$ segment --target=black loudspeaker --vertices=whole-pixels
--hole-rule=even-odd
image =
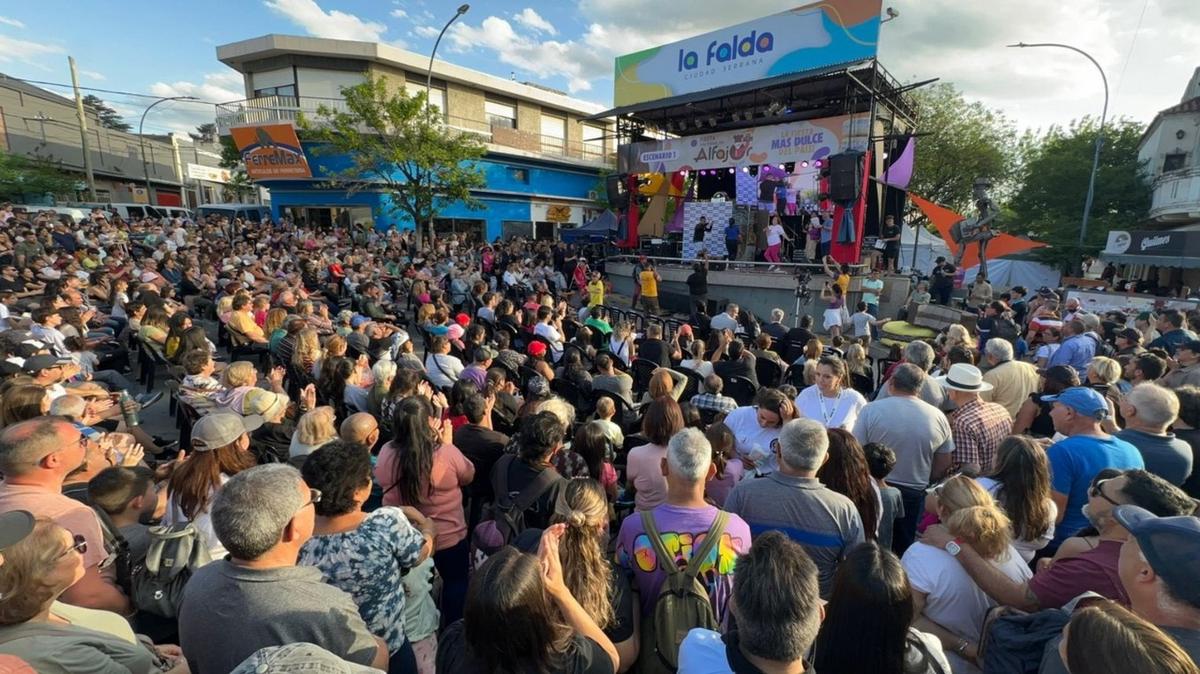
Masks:
[[[618,208],[624,205],[624,200],[626,192],[624,182],[626,176],[618,175],[611,175],[606,177],[605,183],[607,195],[607,200],[610,205]]]
[[[830,178],[830,199],[836,202],[853,202],[859,199],[862,192],[863,152],[848,151],[829,156]]]

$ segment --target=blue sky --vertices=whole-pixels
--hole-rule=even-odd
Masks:
[[[1042,127],[1099,111],[1101,98],[1097,73],[1089,63],[1066,52],[1004,49],[1008,42],[1063,41],[1089,50],[1106,70],[1113,93],[1111,112],[1149,122],[1155,111],[1175,104],[1193,69],[1200,65],[1200,15],[1193,0],[1003,0],[988,3],[953,0],[883,0],[901,13],[882,28],[881,59],[901,82],[938,77],[955,83],[969,97],[1001,109],[1022,127]],[[215,60],[215,46],[272,32],[385,42],[426,54],[442,24],[454,13],[458,0],[213,0],[203,4],[138,0],[116,2],[46,0],[0,4],[0,72],[27,79],[68,83],[67,54],[78,59],[82,85],[157,95],[194,95],[211,104],[242,98],[240,76]],[[658,0],[478,0],[444,39],[438,56],[460,65],[559,88],[583,99],[608,105],[612,97],[612,60],[615,56],[787,9],[801,3],[772,0],[691,0],[668,4]],[[165,102],[147,118],[147,131],[183,130],[212,118],[212,106]],[[147,99],[97,92],[135,123]]]

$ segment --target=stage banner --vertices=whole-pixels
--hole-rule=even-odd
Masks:
[[[231,128],[232,138],[242,156],[249,177],[253,180],[296,178],[311,178],[312,174],[305,155],[293,125],[289,123],[274,123]]]
[[[644,102],[872,58],[876,55],[882,0],[824,0],[776,14],[665,45],[618,57],[615,62],[614,105],[621,106]]]
[[[740,167],[808,161],[812,163],[852,147],[864,149],[868,122],[864,114],[855,118],[845,115],[770,126],[732,130],[665,140],[637,143],[620,153],[618,172],[623,173],[651,173],[734,167]]]

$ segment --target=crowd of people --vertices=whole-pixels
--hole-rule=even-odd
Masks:
[[[0,670],[17,672],[586,672],[709,673],[1200,672],[1200,524],[1193,456],[1200,441],[1200,338],[1189,329],[1200,317],[1173,310],[1138,316],[1088,314],[1054,290],[972,288],[964,302],[980,317],[875,358],[883,280],[872,272],[852,297],[848,268],[827,260],[829,311],[819,331],[808,316],[789,328],[778,308],[761,321],[735,304],[666,320],[658,315],[658,278],[648,262],[639,273],[645,313],[614,304],[603,274],[571,245],[518,239],[471,246],[453,236],[420,243],[410,232],[318,230],[285,222],[123,220],[99,209],[73,228],[48,213],[0,211]],[[176,430],[146,430],[145,411],[170,406]],[[843,321],[841,306],[853,299],[859,310]]]

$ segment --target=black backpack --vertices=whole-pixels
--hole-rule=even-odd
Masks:
[[[182,601],[184,586],[197,569],[211,561],[210,551],[199,533],[190,523],[150,527],[149,532],[151,541],[145,560],[131,568],[131,601],[137,609],[164,618],[176,618]]]
[[[1008,313],[995,316],[991,332],[989,334],[989,338],[1000,338],[1015,344],[1019,336],[1019,328]]]
[[[483,506],[481,519],[472,532],[473,559],[476,567],[526,529],[525,512],[561,477],[551,467],[543,470],[519,492],[511,493],[508,487],[508,470],[517,457],[508,453],[498,460],[493,469],[491,476],[495,502]]]

